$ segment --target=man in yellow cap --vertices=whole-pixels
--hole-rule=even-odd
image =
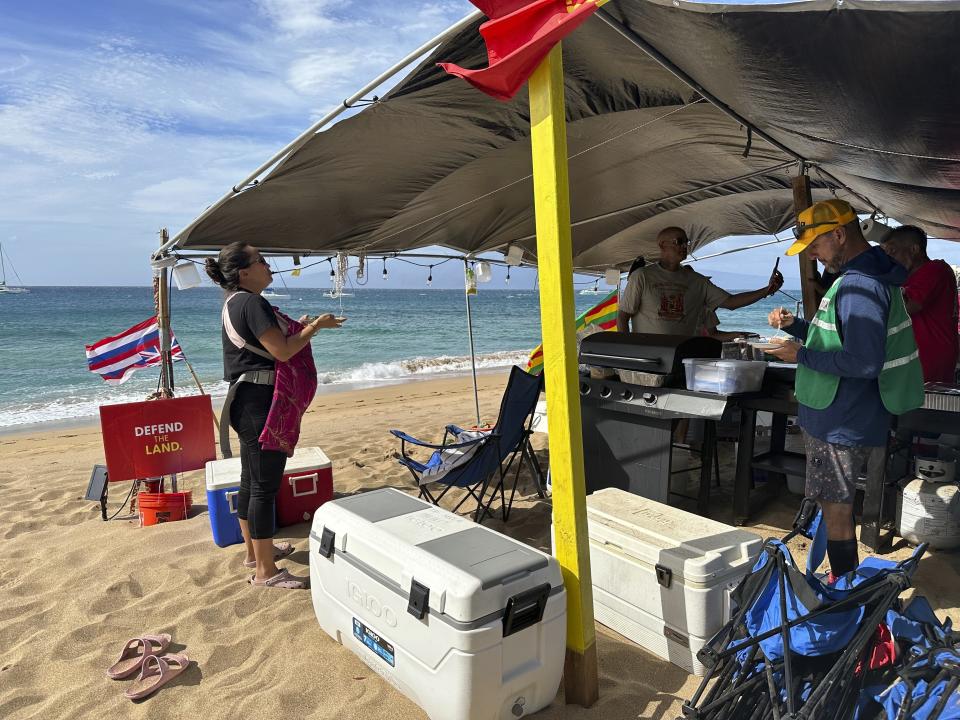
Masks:
[[[806,495],[819,501],[827,527],[828,551],[832,575],[838,577],[858,567],[859,561],[853,513],[855,482],[872,452],[880,459],[887,443],[891,414],[900,414],[923,405],[923,380],[911,324],[899,287],[908,278],[905,270],[878,247],[872,247],[863,237],[857,215],[846,201],[833,199],[819,202],[799,214],[795,242],[787,251],[788,256],[804,251],[829,272],[839,275],[826,293],[814,318],[808,322],[781,308],[771,312],[767,321],[803,342],[788,341],[772,353],[785,362],[797,362],[796,393],[806,449]]]

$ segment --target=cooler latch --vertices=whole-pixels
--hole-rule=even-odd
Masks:
[[[541,622],[551,588],[549,582],[541,585],[510,597],[507,603],[503,619],[503,638]]]
[[[429,596],[430,592],[429,588],[421,584],[414,579],[411,584],[408,603],[407,612],[419,620],[422,620],[427,614],[429,607]]]
[[[330,558],[334,552],[336,533],[332,530],[330,528],[324,527],[320,538],[319,553],[326,558]]]
[[[672,582],[672,570],[663,565],[657,564],[655,566],[655,570],[658,583],[665,588],[669,588]]]

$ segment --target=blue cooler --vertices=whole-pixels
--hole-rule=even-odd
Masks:
[[[206,462],[206,494],[211,528],[214,541],[220,547],[243,543],[237,512],[237,499],[239,490],[241,468],[240,457]]]

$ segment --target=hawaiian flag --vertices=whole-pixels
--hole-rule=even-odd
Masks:
[[[160,338],[157,318],[154,316],[115,336],[105,338],[85,347],[89,371],[100,375],[109,384],[119,385],[126,381],[136,369],[160,365]],[[173,361],[185,360],[182,350],[171,331],[171,353]]]
[[[575,331],[579,333],[588,327],[594,325],[598,326],[601,330],[614,330],[616,326],[616,321],[618,309],[618,291],[615,289],[603,300],[577,318]],[[543,348],[542,344],[531,352],[526,367],[526,371],[531,374],[538,375],[543,372]]]
[[[500,100],[510,100],[557,43],[584,22],[605,0],[470,0],[490,19],[479,28],[487,47],[488,67],[476,70],[466,69],[452,63],[438,63],[448,73],[462,78],[484,93]]]

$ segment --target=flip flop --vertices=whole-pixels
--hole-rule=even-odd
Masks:
[[[140,675],[133,685],[125,691],[124,696],[132,700],[138,700],[149,696],[169,681],[184,671],[191,664],[189,658],[184,654],[167,654],[162,656],[154,655],[149,656],[144,659]]]
[[[288,556],[293,553],[295,549],[291,543],[287,542],[282,542],[274,545],[274,562]],[[253,561],[244,561],[243,565],[248,568],[256,568],[256,560]]]
[[[112,666],[106,670],[106,675],[112,679],[118,680],[127,678],[140,669],[143,662],[146,657],[163,653],[170,644],[172,637],[168,634],[160,634],[158,635],[144,635],[140,637],[130,639],[125,645],[118,660]]]
[[[251,585],[262,587],[267,587],[285,589],[309,589],[309,580],[294,576],[284,569],[274,576],[263,581],[258,581],[255,576],[251,576],[248,581]]]

